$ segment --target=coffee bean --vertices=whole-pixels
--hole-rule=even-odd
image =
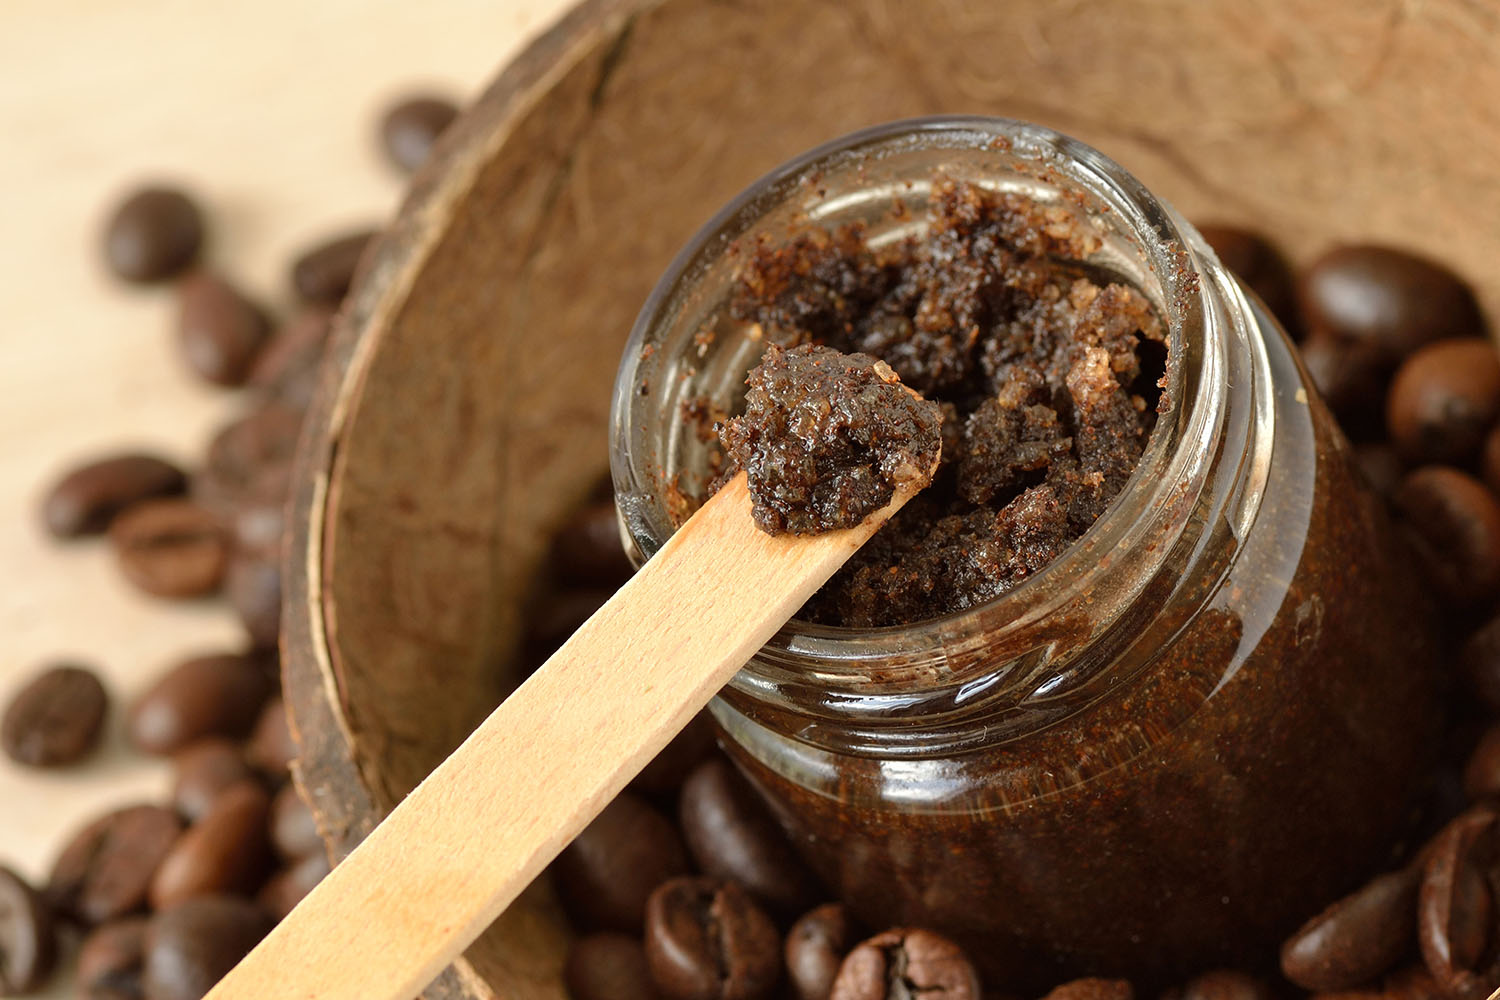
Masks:
[[[1311,991],[1340,991],[1358,988],[1393,968],[1410,949],[1415,934],[1415,911],[1420,872],[1415,868],[1380,875],[1362,888],[1332,904],[1297,930],[1281,947],[1280,958],[1282,973],[1293,983]]]
[[[270,928],[270,922],[257,905],[246,900],[223,896],[203,896],[187,900],[155,916],[148,928],[144,977],[146,1000],[199,1000],[263,938]]]
[[[211,383],[237,387],[245,382],[270,333],[270,321],[265,312],[224,278],[211,272],[200,270],[185,278],[178,287],[178,343],[189,369]]]
[[[1126,980],[1091,977],[1074,980],[1057,986],[1048,993],[1045,1000],[1133,1000],[1134,992],[1132,985]]]
[[[1311,380],[1347,435],[1354,441],[1380,437],[1383,431],[1384,409],[1389,373],[1375,351],[1366,345],[1341,343],[1329,336],[1313,333],[1300,348],[1301,358]]]
[[[296,409],[305,410],[311,401],[317,373],[332,329],[335,313],[328,306],[308,306],[277,332],[257,358],[248,379],[248,385],[276,401]]]
[[[0,996],[14,996],[34,991],[43,984],[54,966],[56,955],[56,938],[51,911],[43,897],[11,869],[0,865]]]
[[[406,98],[391,106],[381,118],[380,135],[385,153],[395,166],[407,172],[415,171],[425,162],[435,141],[457,116],[459,110],[452,102],[438,97],[423,95]]]
[[[267,881],[256,897],[258,903],[279,922],[331,871],[326,853],[320,849],[288,865]]]
[[[684,783],[679,802],[679,822],[690,853],[704,874],[737,881],[774,911],[785,915],[805,911],[819,896],[818,882],[803,864],[772,815],[749,783],[722,757],[712,757],[700,764]]]
[[[1485,437],[1500,414],[1500,355],[1486,339],[1443,340],[1424,346],[1407,358],[1396,372],[1387,397],[1387,426],[1394,445],[1409,462],[1464,463],[1476,456]]]
[[[1366,442],[1354,446],[1355,460],[1366,480],[1379,496],[1388,497],[1398,485],[1405,471],[1404,465],[1394,449],[1388,444],[1381,442]]]
[[[1209,225],[1197,227],[1199,232],[1214,250],[1221,263],[1236,275],[1252,292],[1256,294],[1294,339],[1299,338],[1300,324],[1295,302],[1295,281],[1292,270],[1284,257],[1264,236],[1238,227]]]
[[[660,995],[651,981],[643,946],[635,937],[617,933],[605,932],[577,938],[569,949],[563,972],[564,985],[571,1000],[659,1000]]]
[[[1440,988],[1446,992],[1483,996],[1500,986],[1500,964],[1495,955],[1496,922],[1495,877],[1500,865],[1500,813],[1494,805],[1486,804],[1472,808],[1448,824],[1426,850],[1418,906],[1418,940],[1425,964]]]
[[[1385,979],[1381,996],[1385,1000],[1447,1000],[1426,968],[1421,966],[1414,966],[1392,974]]]
[[[200,596],[218,589],[228,563],[228,544],[222,526],[213,514],[188,499],[172,498],[146,501],[124,512],[112,523],[109,532],[119,566],[124,576],[141,590],[154,596],[177,598]]]
[[[1487,798],[1500,798],[1500,723],[1494,723],[1487,728],[1476,745],[1465,766],[1463,780],[1466,795],[1472,800]]]
[[[1189,981],[1182,989],[1181,1000],[1276,1000],[1276,994],[1265,981],[1242,971],[1232,970],[1215,970],[1200,975]]]
[[[1323,255],[1306,270],[1299,287],[1299,298],[1308,328],[1343,342],[1370,345],[1385,364],[1393,365],[1422,345],[1445,338],[1478,336],[1484,329],[1476,300],[1463,281],[1438,264],[1395,249],[1364,245],[1340,247]]]
[[[290,765],[297,757],[298,747],[292,736],[288,717],[282,698],[278,695],[269,700],[261,711],[246,747],[247,757],[260,771],[276,781],[283,780],[289,774]]]
[[[673,1000],[756,1000],[772,993],[780,974],[780,938],[770,918],[736,883],[702,877],[679,877],[663,883],[652,893],[646,909],[645,948],[651,976],[659,990]]]
[[[1491,713],[1500,713],[1500,616],[1496,616],[1473,632],[1463,646],[1459,657],[1460,671],[1468,688]]]
[[[648,794],[667,795],[677,791],[695,767],[713,752],[715,742],[714,727],[709,713],[705,710],[698,713],[688,724],[631,782],[631,788]]]
[[[292,283],[298,295],[307,303],[337,306],[349,290],[363,255],[379,233],[375,230],[362,230],[329,240],[305,251],[292,265]]]
[[[104,256],[111,271],[120,278],[134,282],[154,282],[169,278],[180,272],[196,258],[203,241],[203,222],[198,207],[184,192],[173,188],[149,186],[134,191],[120,203],[107,222],[104,234]]]
[[[235,611],[254,645],[265,648],[274,648],[279,640],[282,595],[279,559],[267,558],[242,549],[236,551],[231,558],[224,583],[225,596]]]
[[[967,957],[957,945],[933,932],[915,928],[901,928],[884,932],[859,944],[847,956],[841,966],[830,993],[830,1000],[902,1000],[914,996],[932,995],[958,1000],[976,1000],[982,995],[977,973]]]
[[[99,926],[85,938],[79,950],[76,973],[77,994],[86,1000],[141,1000],[143,987],[141,983],[148,921],[147,917],[129,917]]]
[[[293,462],[304,419],[304,411],[276,402],[269,402],[225,426],[210,443],[203,468],[193,482],[193,497],[229,521],[248,508],[268,507],[279,514],[289,493]]]
[[[144,906],[151,880],[181,834],[182,824],[173,811],[153,805],[141,805],[115,810],[84,827],[65,846],[53,866],[46,894],[58,911],[91,925],[122,917]]]
[[[187,477],[177,466],[166,460],[149,454],[128,453],[94,460],[71,470],[49,490],[42,504],[43,519],[51,534],[59,538],[71,538],[102,533],[120,511],[144,500],[180,494],[186,489]]]
[[[564,583],[581,587],[616,588],[628,579],[634,571],[622,545],[618,518],[613,500],[588,504],[574,514],[554,538],[549,562]]]
[[[298,792],[296,786],[290,782],[279,790],[273,801],[270,826],[272,843],[283,859],[293,861],[315,853],[324,853],[325,849],[311,810]]]
[[[1391,499],[1402,517],[1430,579],[1448,600],[1468,608],[1490,601],[1500,590],[1500,502],[1476,479],[1458,470],[1443,466],[1425,466],[1407,474]]]
[[[132,743],[144,752],[159,754],[174,753],[208,736],[244,737],[250,730],[273,687],[257,659],[247,654],[218,654],[190,658],[174,666],[137,700],[129,713],[128,730]]]
[[[685,849],[674,825],[640,797],[625,791],[609,804],[591,824],[560,854],[553,866],[557,888],[570,913],[586,927],[638,932],[643,924],[647,898],[660,883],[689,871]]]
[[[92,671],[81,666],[64,665],[50,668],[38,675],[14,695],[0,721],[0,745],[14,762],[32,767],[54,767],[75,763],[97,747],[108,707],[108,696],[102,684]]]
[[[270,810],[270,797],[258,783],[244,781],[219,795],[202,818],[185,831],[162,861],[151,881],[149,895],[152,906],[160,911],[190,897],[220,893],[252,893],[270,869],[271,850],[267,832]]]
[[[227,789],[252,778],[254,774],[237,744],[220,737],[210,737],[188,746],[174,755],[174,784],[172,792],[172,803],[177,812],[192,823],[204,816],[215,800]]]
[[[853,921],[846,907],[840,903],[829,903],[818,907],[805,914],[794,923],[787,936],[784,948],[784,959],[789,981],[798,1000],[828,1000],[832,985],[844,958],[856,942]]]

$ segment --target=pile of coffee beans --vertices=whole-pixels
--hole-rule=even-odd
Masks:
[[[151,184],[126,196],[104,224],[102,251],[110,272],[130,284],[169,284],[177,303],[176,342],[186,369],[210,384],[240,390],[241,413],[211,437],[200,466],[187,470],[158,455],[135,452],[96,455],[80,463],[48,489],[40,511],[42,527],[60,542],[103,536],[125,579],[148,595],[177,600],[224,595],[245,624],[246,648],[195,656],[174,664],[127,708],[125,732],[133,750],[170,759],[174,775],[170,801],[134,803],[113,809],[67,835],[44,885],[34,887],[0,864],[0,997],[32,992],[46,985],[60,957],[77,946],[76,996],[90,1000],[198,1000],[329,871],[329,858],[310,811],[289,776],[296,750],[279,693],[280,560],[292,459],[332,321],[375,230],[340,233],[299,255],[287,269],[295,306],[289,317],[277,317],[201,258],[209,228],[203,207],[185,191]],[[88,758],[99,746],[111,706],[107,690],[89,665],[60,663],[43,668],[14,694],[0,717],[0,748],[17,765],[61,771]],[[424,95],[394,104],[377,130],[388,158],[402,172],[414,170],[458,111],[451,102]]]

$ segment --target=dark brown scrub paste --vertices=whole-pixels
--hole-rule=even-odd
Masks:
[[[1176,582],[1151,619],[1122,622],[1094,651],[1116,657],[1077,701],[1039,708],[1038,720],[995,739],[985,713],[913,718],[911,727],[932,727],[932,752],[888,754],[850,735],[842,748],[833,717],[776,714],[742,691],[725,692],[726,748],[771,802],[802,852],[869,926],[926,925],[953,936],[1004,990],[1025,993],[1078,974],[1129,975],[1144,987],[1228,963],[1256,965],[1306,916],[1380,867],[1400,835],[1436,724],[1428,627],[1379,506],[1360,483],[1325,407],[1309,395],[1286,346],[1273,334],[1266,348],[1277,399],[1276,461],[1252,532],[1223,541],[1209,577]],[[857,228],[813,232],[745,254],[732,310],[777,344],[814,343],[876,356],[943,409],[943,464],[936,481],[875,538],[802,613],[815,622],[855,628],[913,623],[973,608],[1024,583],[1083,534],[1127,483],[1160,411],[1165,354],[1161,320],[1138,292],[1087,269],[1078,237],[1027,201],[952,183],[938,188],[926,234],[881,248],[866,247]],[[746,424],[731,422],[724,435],[742,463]]]

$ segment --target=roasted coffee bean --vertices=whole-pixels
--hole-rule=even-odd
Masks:
[[[320,849],[288,865],[269,879],[255,897],[260,905],[279,922],[331,871],[326,853]]]
[[[174,666],[137,700],[129,713],[128,730],[131,741],[139,749],[156,754],[172,754],[201,739],[212,736],[243,737],[250,731],[273,687],[257,658],[244,654],[217,654],[190,658]]]
[[[553,866],[558,891],[570,913],[586,927],[636,932],[642,928],[647,899],[658,884],[689,871],[686,853],[675,827],[646,801],[626,791],[609,804],[559,856]]]
[[[32,767],[54,767],[75,763],[97,747],[108,707],[108,696],[97,676],[86,667],[62,665],[49,668],[34,678],[14,695],[0,721],[0,745],[14,762]]]
[[[289,721],[282,698],[278,696],[269,700],[261,711],[247,745],[247,756],[259,770],[278,781],[287,776],[291,763],[297,756],[298,748],[291,734]]]
[[[273,801],[270,827],[272,843],[283,859],[293,861],[315,853],[324,853],[324,844],[318,833],[316,823],[311,810],[298,792],[295,785],[289,782],[279,790]]]
[[[71,538],[102,533],[120,511],[144,500],[181,494],[186,489],[187,478],[180,468],[165,459],[148,454],[128,453],[93,460],[70,471],[49,490],[42,504],[43,519],[50,533],[59,538]]]
[[[613,932],[604,932],[575,939],[569,950],[563,972],[564,985],[571,1000],[660,1000],[660,996],[651,980],[643,946],[635,937]]]
[[[526,617],[526,634],[522,656],[527,666],[534,667],[544,661],[613,595],[613,590],[596,588],[586,589],[571,589],[547,595]]]
[[[1388,379],[1388,371],[1374,350],[1366,345],[1341,343],[1329,336],[1313,333],[1300,348],[1301,358],[1313,383],[1338,420],[1340,426],[1354,441],[1382,437]]]
[[[784,959],[788,978],[797,1000],[827,1000],[842,961],[856,942],[853,920],[842,903],[828,903],[811,910],[796,921],[788,933],[784,947]]]
[[[308,250],[298,257],[292,268],[292,283],[299,296],[307,303],[337,306],[349,290],[364,252],[378,234],[376,230],[362,230],[332,239]]]
[[[108,531],[122,574],[144,592],[160,597],[181,598],[200,596],[218,589],[228,563],[228,543],[222,525],[212,513],[190,500],[172,498],[146,501],[129,509],[116,518]]]
[[[231,558],[224,582],[225,596],[235,611],[254,645],[264,648],[274,648],[279,640],[282,590],[279,559],[269,558],[238,549]]]
[[[977,1000],[981,995],[980,983],[973,965],[957,945],[933,932],[915,928],[901,928],[884,932],[859,944],[847,956],[841,966],[830,993],[830,1000],[904,1000],[908,997],[932,995],[959,1000]]]
[[[1415,912],[1420,873],[1415,867],[1382,875],[1355,892],[1334,903],[1307,922],[1280,947],[1281,970],[1288,980],[1310,991],[1340,991],[1358,988],[1393,968],[1411,948],[1415,932]]]
[[[1366,442],[1354,446],[1355,460],[1366,480],[1376,493],[1383,497],[1388,497],[1398,485],[1405,471],[1404,466],[1394,449],[1384,442]]]
[[[1458,470],[1443,466],[1425,466],[1407,474],[1391,498],[1402,517],[1430,579],[1448,600],[1468,608],[1484,604],[1500,593],[1500,502],[1476,479]]]
[[[423,95],[406,98],[391,106],[381,118],[380,135],[385,153],[393,164],[404,171],[413,172],[425,162],[434,143],[458,115],[458,109],[452,102],[435,96]]]
[[[1496,426],[1486,436],[1480,451],[1480,469],[1482,478],[1491,491],[1500,495],[1500,426]]]
[[[316,373],[326,348],[335,313],[328,307],[314,305],[306,308],[278,331],[257,358],[248,379],[248,384],[268,397],[295,409],[307,409],[316,383]]]
[[[173,811],[154,805],[140,805],[116,810],[85,826],[66,845],[54,864],[46,894],[57,910],[92,926],[129,914],[145,905],[151,879],[182,833],[182,824]]]
[[[1265,981],[1242,971],[1230,970],[1214,970],[1195,977],[1182,988],[1180,1000],[1276,1000],[1276,994]]]
[[[160,911],[191,897],[221,893],[251,893],[270,870],[271,852],[267,831],[270,814],[270,795],[257,782],[242,782],[219,795],[202,818],[181,835],[163,860],[151,880],[149,895],[152,906]]]
[[[197,500],[229,520],[247,508],[268,507],[279,512],[285,502],[290,487],[291,469],[304,419],[304,411],[278,402],[269,402],[223,428],[209,445],[203,469],[193,482],[193,495]]]
[[[56,938],[52,914],[44,898],[23,879],[7,867],[0,866],[0,996],[13,996],[34,991],[42,985],[52,970],[56,956]]]
[[[1500,616],[1496,616],[1473,632],[1465,643],[1459,656],[1460,670],[1467,687],[1491,713],[1500,713]]]
[[[178,342],[184,359],[191,370],[213,384],[237,387],[245,382],[259,353],[266,343],[270,332],[270,320],[263,310],[221,276],[201,269],[182,281],[178,289]]]
[[[183,192],[174,188],[147,186],[132,192],[113,212],[104,230],[104,256],[111,271],[120,278],[134,282],[155,282],[174,276],[194,261],[202,245],[204,230],[202,217],[196,204]]]
[[[1472,800],[1487,798],[1500,798],[1500,723],[1494,723],[1486,730],[1478,741],[1465,766],[1463,780],[1465,793]]]
[[[705,709],[698,713],[688,724],[631,782],[632,789],[650,794],[667,795],[677,791],[695,767],[714,751],[715,738],[712,720]]]
[[[1392,365],[1426,343],[1453,337],[1471,337],[1482,333],[1483,326],[1477,302],[1463,281],[1438,264],[1395,249],[1366,245],[1340,247],[1319,258],[1304,273],[1297,293],[1309,329],[1344,342],[1370,345],[1385,364]]]
[[[253,779],[254,773],[238,745],[222,737],[211,737],[189,745],[174,756],[174,783],[172,793],[172,803],[177,812],[190,822],[195,822],[205,815],[213,803],[225,790],[244,781]]]
[[[1387,425],[1391,440],[1407,461],[1415,463],[1464,463],[1477,455],[1486,435],[1500,415],[1500,355],[1486,339],[1443,340],[1421,347],[1403,362],[1392,380],[1387,399]]]
[[[573,586],[605,588],[617,587],[628,579],[633,571],[622,544],[619,523],[613,500],[585,504],[554,537],[549,564],[556,570],[562,581]]]
[[[1222,263],[1259,297],[1295,340],[1300,337],[1300,322],[1297,314],[1294,275],[1285,258],[1264,236],[1237,227],[1209,225],[1198,227],[1199,232],[1214,250]]]
[[[1497,919],[1494,885],[1500,859],[1500,807],[1484,803],[1461,814],[1439,833],[1426,851],[1417,911],[1418,941],[1425,964],[1440,988],[1451,995],[1486,996],[1500,984],[1500,961],[1495,954]]]
[[[780,977],[781,941],[771,918],[735,883],[710,878],[680,877],[663,883],[652,893],[646,910],[645,947],[650,975],[659,990],[673,1000],[753,1000],[770,995]]]
[[[146,1000],[199,1000],[263,938],[270,928],[270,921],[257,905],[247,900],[225,896],[203,896],[187,900],[155,916],[148,928],[144,979]]]
[[[143,988],[141,982],[143,969],[148,918],[139,915],[104,924],[92,931],[84,940],[79,950],[76,973],[77,995],[84,1000],[141,1000]]]
[[[1091,977],[1074,980],[1057,986],[1048,993],[1045,1000],[1133,1000],[1134,992],[1132,985],[1126,980]]]
[[[805,911],[820,895],[816,879],[806,868],[772,815],[749,783],[723,758],[713,756],[698,766],[683,785],[679,802],[679,821],[688,850],[704,874],[737,881],[774,911],[787,916]]]

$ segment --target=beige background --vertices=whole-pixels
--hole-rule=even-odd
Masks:
[[[288,304],[286,261],[297,249],[335,229],[387,218],[398,202],[403,181],[377,154],[373,126],[388,97],[425,84],[463,100],[475,93],[521,43],[555,19],[567,0],[263,0],[255,4],[203,3],[199,0],[7,0],[0,23],[0,461],[0,702],[49,659],[73,657],[98,666],[120,708],[178,655],[240,642],[238,625],[220,604],[172,605],[135,595],[122,584],[102,543],[55,544],[40,531],[38,497],[55,474],[80,457],[125,446],[147,446],[191,462],[238,402],[234,394],[195,384],[173,353],[171,294],[123,287],[102,271],[98,248],[100,219],[122,188],[141,178],[176,178],[199,194],[212,228],[207,257],[275,307]],[[0,862],[40,879],[65,834],[108,806],[165,794],[166,768],[125,750],[116,711],[103,753],[83,766],[63,772],[27,772],[0,756]],[[49,995],[68,995],[59,979]]]

